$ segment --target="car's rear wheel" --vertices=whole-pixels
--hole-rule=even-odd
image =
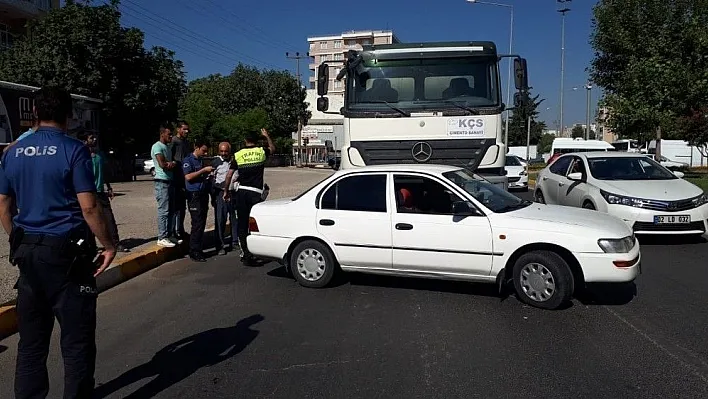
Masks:
[[[293,275],[300,285],[311,288],[320,288],[324,287],[330,283],[334,275],[336,267],[336,262],[332,251],[324,244],[318,241],[312,240],[307,240],[298,244],[291,253],[290,266]]]
[[[561,256],[554,252],[548,251],[533,251],[523,255],[515,262],[513,270],[513,281],[517,296],[523,302],[535,307],[546,309],[556,309],[566,304],[572,297],[574,290],[574,281],[572,273],[568,264]]]
[[[534,194],[535,201],[538,203],[545,204],[545,199],[543,194],[541,190],[539,189],[537,189]]]

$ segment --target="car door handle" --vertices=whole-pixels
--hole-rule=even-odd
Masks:
[[[336,223],[332,220],[328,219],[320,219],[319,222],[320,225],[327,226],[331,226],[335,224]]]
[[[557,184],[561,187],[565,185],[565,184],[566,183],[560,182]]]
[[[545,181],[549,178],[548,177],[544,177],[546,176],[542,177],[542,180]]]
[[[397,223],[394,227],[398,230],[411,230],[413,229],[413,225],[405,223]]]

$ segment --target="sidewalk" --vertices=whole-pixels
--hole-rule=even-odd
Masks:
[[[157,230],[157,214],[152,182],[150,176],[139,176],[138,181],[112,184],[116,195],[112,205],[121,238],[124,244],[134,252],[155,245]],[[269,199],[273,199],[294,196],[325,178],[332,173],[332,169],[314,169],[306,168],[300,169],[292,168],[270,168],[266,169],[265,181],[271,188]],[[9,250],[8,238],[3,230],[0,234],[0,304],[4,303],[15,298],[16,292],[13,288],[19,272],[17,268],[9,264],[8,260]],[[213,211],[210,206],[207,222],[208,228],[214,225]],[[185,219],[185,227],[189,232],[190,224],[190,219],[188,215]],[[129,253],[118,253],[116,260],[131,254]]]

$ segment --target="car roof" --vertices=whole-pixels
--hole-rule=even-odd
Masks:
[[[370,172],[424,172],[436,174],[439,174],[462,169],[461,167],[456,166],[432,164],[388,164],[384,165],[371,165],[362,167],[358,167],[350,169],[342,169],[336,172],[339,174]]]
[[[647,154],[637,153],[633,153],[621,151],[594,151],[592,152],[588,152],[582,153],[585,157],[590,158],[643,158],[647,157]]]

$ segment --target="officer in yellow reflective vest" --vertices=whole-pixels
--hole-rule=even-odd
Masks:
[[[236,210],[238,222],[237,232],[241,250],[241,260],[246,265],[256,265],[257,262],[248,250],[246,239],[249,232],[249,220],[251,208],[262,200],[264,185],[264,170],[267,157],[275,151],[275,147],[266,129],[262,128],[260,133],[267,141],[269,147],[265,148],[256,145],[259,139],[258,133],[254,132],[247,134],[245,141],[245,147],[234,154],[234,160],[231,164],[230,169],[225,179],[225,187],[230,187],[234,172],[238,169],[236,194],[233,203]],[[224,190],[224,200],[229,201],[230,190]]]

